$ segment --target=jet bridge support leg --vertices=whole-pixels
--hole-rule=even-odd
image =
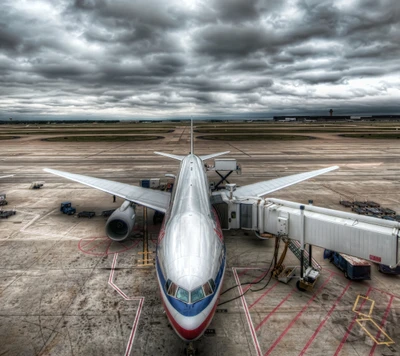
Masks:
[[[304,240],[305,236],[305,224],[304,211],[304,207],[302,204],[300,207],[300,243],[301,247],[300,256],[300,279],[301,281],[304,277],[304,272],[303,268],[304,262],[304,249],[305,245]]]

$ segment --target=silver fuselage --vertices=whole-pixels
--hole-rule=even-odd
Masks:
[[[182,160],[179,174],[176,178],[169,208],[166,214],[159,236],[156,262],[158,279],[164,306],[170,321],[179,336],[186,340],[194,340],[202,335],[210,322],[215,311],[222,284],[225,268],[225,249],[222,234],[217,216],[210,203],[210,190],[203,161],[198,156],[191,154]],[[213,293],[195,302],[193,291],[208,283],[215,283]],[[168,290],[166,284],[168,280],[189,294],[188,300],[168,294]],[[207,288],[202,288],[203,293]]]

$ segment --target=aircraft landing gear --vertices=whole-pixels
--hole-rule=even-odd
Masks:
[[[195,349],[193,343],[194,342],[190,342],[185,350],[185,355],[188,356],[195,356]]]

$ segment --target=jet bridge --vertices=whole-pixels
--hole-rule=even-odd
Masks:
[[[233,196],[233,185],[228,185],[229,191],[217,192],[213,193],[212,200],[213,205],[218,212],[221,220],[222,229],[240,229],[253,230],[261,237],[266,233],[299,241],[302,248],[307,244],[313,245],[391,266],[397,266],[400,261],[400,223],[392,221],[308,205],[293,202],[270,198],[251,197],[238,199]]]

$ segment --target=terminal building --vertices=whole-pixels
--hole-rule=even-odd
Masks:
[[[274,116],[273,119],[276,122],[330,122],[353,121],[393,121],[400,120],[400,115],[380,115],[362,116],[338,115],[334,116],[328,115],[306,115],[302,116],[294,115],[287,115],[285,116]]]

